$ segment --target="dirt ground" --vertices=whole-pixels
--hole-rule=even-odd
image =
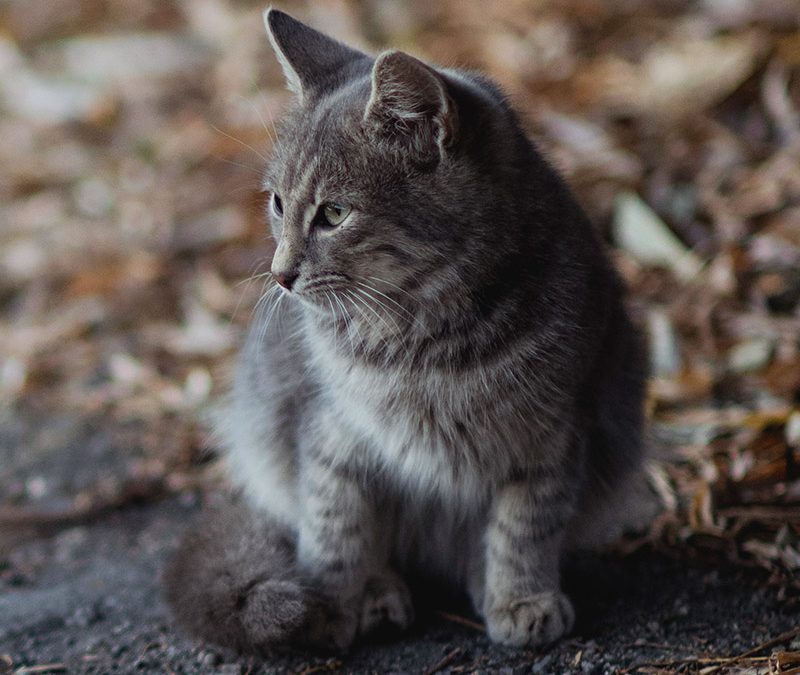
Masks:
[[[310,673],[314,672],[393,673],[644,673],[647,665],[666,661],[659,672],[678,672],[684,658],[697,670],[696,658],[735,655],[797,627],[798,599],[781,598],[777,589],[765,587],[762,578],[733,569],[674,560],[653,554],[639,554],[628,557],[586,557],[568,562],[565,585],[576,602],[579,620],[573,635],[540,654],[494,647],[482,632],[431,611],[424,613],[414,630],[396,642],[358,646],[348,655],[339,657],[275,656],[262,659],[244,658],[189,639],[174,627],[160,598],[159,571],[165,555],[195,509],[190,499],[170,499],[154,505],[133,506],[88,525],[70,527],[49,538],[37,538],[17,547],[12,557],[3,559],[0,604],[0,657],[6,661],[0,672],[41,672],[23,669],[50,664],[51,672],[92,673],[174,672],[179,673]],[[469,616],[461,608],[455,616]]]
[[[163,561],[208,494],[189,488],[174,496],[148,487],[139,494],[131,492],[125,503],[58,522],[56,506],[25,526],[0,531],[0,672],[136,673],[313,673],[317,672],[400,673],[625,673],[699,671],[704,657],[733,657],[799,626],[800,597],[782,585],[769,585],[765,573],[732,566],[706,557],[692,560],[654,552],[577,556],[566,561],[565,584],[576,604],[579,620],[573,635],[542,653],[506,649],[492,645],[464,606],[438,598],[419,608],[420,619],[412,632],[395,642],[357,646],[349,655],[334,658],[299,655],[244,658],[192,640],[174,626],[161,599],[159,576]],[[28,427],[5,419],[0,432],[7,450],[0,492],[8,494],[19,483],[35,479],[48,487],[49,503],[58,505],[63,497],[128,460],[131,452],[115,427],[104,426],[103,420],[71,420],[63,418]],[[799,646],[800,630],[776,646],[777,650]]]

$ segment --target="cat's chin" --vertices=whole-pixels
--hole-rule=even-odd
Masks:
[[[334,314],[334,310],[330,303],[325,297],[318,294],[286,293],[293,302],[298,302],[303,307],[311,310],[321,316],[330,316]]]

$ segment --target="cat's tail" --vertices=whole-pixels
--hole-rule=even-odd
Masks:
[[[185,537],[164,571],[165,598],[176,620],[195,635],[216,644],[248,652],[263,652],[300,642],[311,617],[319,611],[320,600],[303,583],[296,566],[294,544],[289,535],[265,516],[255,515],[242,505],[229,502],[201,514],[194,528]]]

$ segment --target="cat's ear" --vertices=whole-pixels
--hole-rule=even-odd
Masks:
[[[399,51],[387,51],[378,56],[372,69],[372,90],[365,114],[365,121],[371,130],[386,140],[401,145],[407,152],[411,151],[419,159],[427,161],[440,158],[455,139],[457,128],[457,111],[454,103],[448,94],[446,84],[438,73],[418,59]]]
[[[264,21],[269,39],[284,72],[289,89],[303,99],[313,92],[335,86],[338,81],[344,78],[346,67],[353,62],[369,58],[365,54],[349,47],[313,29],[285,13],[270,7],[264,13]]]

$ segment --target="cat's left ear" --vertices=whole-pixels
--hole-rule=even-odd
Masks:
[[[414,57],[399,51],[389,51],[377,56],[372,71],[372,91],[365,113],[365,121],[369,129],[383,140],[399,146],[405,154],[409,153],[418,160],[426,162],[439,160],[455,140],[458,120],[455,104],[449,95],[444,80],[436,71]]]
[[[283,12],[269,7],[264,14],[264,21],[268,36],[285,75],[289,89],[299,96],[302,101],[321,91],[334,88],[348,77],[348,67],[359,61],[365,61],[369,58],[363,53],[347,46],[313,29]]]

